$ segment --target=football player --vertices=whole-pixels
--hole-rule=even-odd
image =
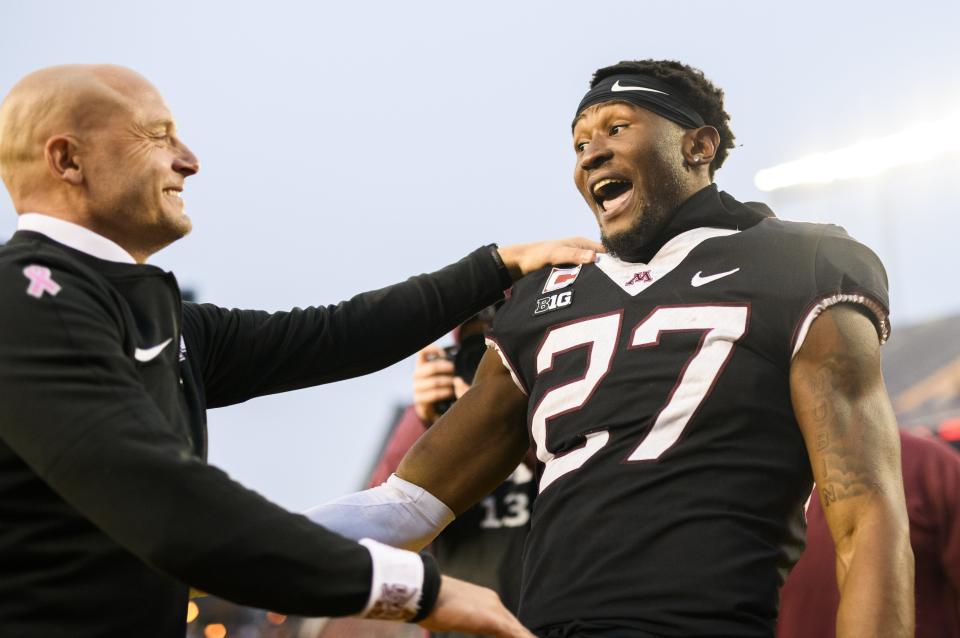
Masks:
[[[741,203],[712,184],[734,141],[720,91],[696,69],[674,61],[623,62],[597,71],[573,121],[574,181],[596,219],[609,254],[581,267],[547,269],[516,284],[511,298],[498,314],[488,350],[471,389],[411,450],[385,485],[314,510],[314,518],[350,537],[369,536],[410,548],[428,542],[448,521],[491,491],[518,463],[531,441],[537,450],[539,488],[525,553],[520,619],[542,637],[703,636],[773,636],[778,606],[778,589],[802,550],[805,502],[813,479],[837,549],[838,636],[909,636],[913,629],[913,568],[899,459],[897,428],[880,373],[880,346],[889,334],[886,274],[876,256],[837,226],[779,221],[764,205]]]

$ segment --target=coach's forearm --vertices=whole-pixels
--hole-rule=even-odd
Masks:
[[[432,273],[412,277],[401,283],[361,294],[339,304],[271,313],[249,310],[229,310],[206,304],[185,304],[184,315],[187,348],[204,349],[211,355],[204,357],[204,382],[208,407],[219,407],[245,401],[254,397],[318,385],[374,372],[403,359],[445,334],[483,308],[503,298],[503,292],[511,283],[505,269],[494,260],[491,247],[482,247],[457,262]],[[191,344],[191,333],[203,336]]]
[[[849,535],[837,541],[837,576],[841,596],[836,625],[838,638],[857,636],[909,637],[914,635],[914,559],[909,540],[909,526],[903,523],[892,508],[881,502],[864,512]]]

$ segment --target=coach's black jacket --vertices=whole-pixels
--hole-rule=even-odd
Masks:
[[[102,260],[56,242],[36,232],[19,231],[0,252],[0,635],[22,637],[183,636],[188,584],[239,603],[294,614],[317,616],[356,614],[367,604],[371,583],[371,558],[367,550],[275,505],[206,463],[206,409],[371,372],[401,359],[502,296],[505,272],[485,248],[444,269],[328,307],[315,307],[272,314],[182,302],[174,275],[155,267]],[[51,285],[34,270],[24,273],[31,265],[49,269]]]

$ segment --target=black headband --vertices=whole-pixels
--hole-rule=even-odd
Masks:
[[[660,81],[648,76],[636,74],[621,74],[605,78],[587,92],[577,108],[577,117],[588,107],[596,104],[613,101],[624,101],[648,110],[678,124],[686,129],[698,128],[705,125],[703,118],[692,108],[675,95],[675,89]]]

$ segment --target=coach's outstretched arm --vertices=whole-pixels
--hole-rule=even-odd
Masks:
[[[209,304],[185,304],[184,318],[187,356],[204,362],[204,389],[208,408],[243,402],[253,397],[317,385],[373,372],[405,358],[443,335],[480,310],[503,297],[503,291],[511,286],[513,280],[547,265],[590,262],[603,247],[595,241],[577,237],[502,247],[484,246],[455,263],[430,274],[418,275],[398,284],[359,294],[341,304],[300,308],[287,312],[270,313],[253,310],[229,310]]]
[[[820,501],[836,546],[838,584],[841,598],[837,618],[837,636],[914,636],[914,560],[911,548],[901,469],[897,424],[882,380],[878,337],[873,322],[852,305],[837,305],[825,311],[815,321],[791,366],[790,381],[793,406],[806,444]]]

